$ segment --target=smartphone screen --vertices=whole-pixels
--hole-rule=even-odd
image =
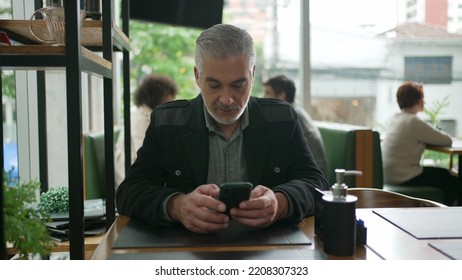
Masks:
[[[238,208],[240,203],[241,202],[250,198],[250,194],[253,186],[250,182],[227,182],[220,185],[220,191],[219,200],[225,203],[226,207],[225,213],[228,215],[231,208]]]

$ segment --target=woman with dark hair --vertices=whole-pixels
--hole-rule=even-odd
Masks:
[[[166,102],[174,100],[178,92],[176,83],[170,78],[166,76],[158,74],[152,74],[145,77],[134,93],[133,100],[137,108],[131,115],[131,162],[133,163],[136,158],[136,152],[142,145],[145,135],[146,130],[150,122],[150,116],[152,111],[158,106]],[[125,176],[124,136],[122,132],[121,132],[116,145],[115,156],[115,184],[117,188]]]
[[[396,95],[401,112],[395,114],[391,120],[386,134],[382,144],[383,163],[384,173],[384,183],[413,186],[411,185],[422,185],[433,186],[442,189],[444,193],[444,203],[449,206],[454,205],[457,199],[459,206],[462,202],[460,196],[462,188],[457,177],[452,176],[447,169],[435,167],[422,167],[420,164],[421,157],[427,145],[442,146],[452,146],[452,140],[450,135],[433,127],[417,117],[417,113],[424,111],[424,93],[422,84],[410,81],[403,83],[399,88]]]

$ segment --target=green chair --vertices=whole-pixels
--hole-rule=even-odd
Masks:
[[[380,134],[376,131],[371,130],[370,128],[345,124],[321,122],[315,122],[320,131],[325,146],[328,172],[325,177],[332,186],[335,182],[335,168],[341,168],[351,170],[359,170],[363,172],[363,176],[345,177],[345,182],[349,188],[353,188],[357,187],[383,189],[389,191],[403,194],[409,196],[440,202],[444,202],[444,195],[443,191],[437,188],[429,186],[406,186],[400,185],[384,184]]]
[[[380,138],[378,132],[374,131],[366,127],[344,124],[324,122],[314,122],[320,131],[326,151],[327,170],[326,178],[330,185],[334,184],[336,180],[335,169],[359,170],[363,172],[363,176],[345,177],[345,183],[351,188],[357,187],[382,188],[383,182],[383,173],[381,170],[381,159],[380,146],[377,144]]]
[[[104,131],[97,131],[84,134],[83,138],[84,140],[84,176],[86,199],[105,198],[106,194],[105,163],[106,165],[105,155]],[[115,142],[120,132],[120,128],[116,128],[114,131],[114,142]]]

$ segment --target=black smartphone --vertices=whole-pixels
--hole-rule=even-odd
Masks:
[[[219,200],[225,203],[226,207],[225,213],[228,215],[231,208],[238,208],[240,203],[241,202],[250,198],[250,194],[254,186],[249,182],[229,182],[221,184],[220,189]]]

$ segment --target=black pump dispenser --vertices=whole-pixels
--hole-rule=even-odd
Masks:
[[[331,187],[331,194],[326,194],[322,197],[323,201],[324,245],[324,251],[328,254],[340,256],[347,256],[355,254],[356,240],[356,217],[355,213],[357,197],[347,194],[348,187],[344,182],[344,176],[357,175],[362,175],[362,171],[339,169],[335,169],[337,182]]]

